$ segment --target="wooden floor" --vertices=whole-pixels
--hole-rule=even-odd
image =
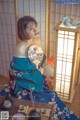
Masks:
[[[5,85],[9,80],[10,79],[1,75],[0,76],[0,90],[4,87],[4,83]]]
[[[68,108],[74,112],[79,118],[80,116],[80,85],[78,85],[77,87],[76,85],[76,90],[72,103],[65,103],[68,107]]]
[[[79,84],[76,88],[76,92],[73,99],[72,103],[65,103],[68,107],[69,109],[73,111],[76,115],[80,117],[80,86]],[[0,77],[0,90],[4,87],[2,86],[10,80],[5,77],[1,76]]]

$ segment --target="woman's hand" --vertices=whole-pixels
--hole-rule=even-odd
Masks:
[[[43,74],[44,73],[44,69],[42,67],[38,67],[38,70]]]

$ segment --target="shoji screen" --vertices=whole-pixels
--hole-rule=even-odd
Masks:
[[[3,76],[8,76],[9,66],[10,62],[12,58],[13,54],[16,44],[16,36],[15,21],[15,5],[14,0],[0,0],[0,74],[5,75]]]
[[[37,20],[38,24],[38,30],[40,33],[39,37],[41,38],[41,43],[43,44],[41,44],[44,50],[45,52],[46,50],[46,39],[49,39],[47,38],[46,37],[46,30],[48,33],[48,28],[47,30],[48,24],[46,28],[46,23],[50,24],[48,22],[48,17],[46,17],[46,12],[48,15],[48,9],[46,8],[46,4],[48,5],[47,3],[50,1],[46,0],[0,0],[0,74],[5,75],[3,76],[8,76],[9,66],[11,60],[14,53],[15,48],[17,44],[18,39],[17,34],[17,22],[18,18],[24,16],[24,15],[28,15],[32,16]],[[45,10],[47,9],[47,11]]]
[[[56,4],[56,0],[50,0],[50,7],[51,5],[50,10],[50,19],[49,17],[50,21],[50,32],[49,30],[50,34],[50,51],[49,55],[52,56],[54,55],[55,57],[55,49],[56,43],[55,38],[54,34],[55,36],[54,31],[55,33],[54,28],[54,26],[61,21],[63,16],[67,16],[71,17],[75,19],[80,19],[80,4]],[[76,0],[76,2],[78,1],[80,0]]]

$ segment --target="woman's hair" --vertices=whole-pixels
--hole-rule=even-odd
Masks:
[[[27,28],[28,23],[33,22],[34,22],[34,23],[37,27],[37,22],[33,17],[29,16],[25,16],[20,18],[19,17],[18,24],[18,36],[20,40],[25,40],[26,38],[26,26]]]

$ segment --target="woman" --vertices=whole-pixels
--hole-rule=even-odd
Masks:
[[[10,65],[10,74],[13,78],[15,81],[16,82],[17,82],[19,86],[28,90],[31,90],[33,88],[35,92],[42,92],[43,89],[44,79],[40,71],[37,69],[36,68],[35,64],[31,63],[31,60],[30,62],[29,58],[26,57],[26,51],[27,51],[29,46],[34,44],[36,45],[40,45],[40,39],[36,37],[37,33],[37,24],[36,20],[32,17],[28,16],[23,16],[25,17],[20,18],[18,22],[18,34],[19,38],[21,41],[18,45],[14,55],[13,58],[13,59]]]
[[[10,85],[11,90],[10,92],[11,96],[18,98],[40,102],[47,103],[52,103],[54,104],[52,120],[77,120],[78,118],[73,112],[69,110],[59,98],[55,92],[53,91],[52,91],[44,85],[45,79],[43,75],[41,73],[31,61],[26,56],[26,51],[30,45],[35,45],[33,44],[40,45],[40,41],[39,38],[36,37],[37,33],[37,24],[36,20],[32,17],[28,16],[24,16],[18,20],[18,36],[21,41],[18,45],[14,57],[13,55],[13,59],[10,65],[10,74],[14,81],[12,82],[11,83],[11,87]],[[3,89],[3,93],[5,93],[4,91]],[[3,95],[2,92],[0,94]]]

